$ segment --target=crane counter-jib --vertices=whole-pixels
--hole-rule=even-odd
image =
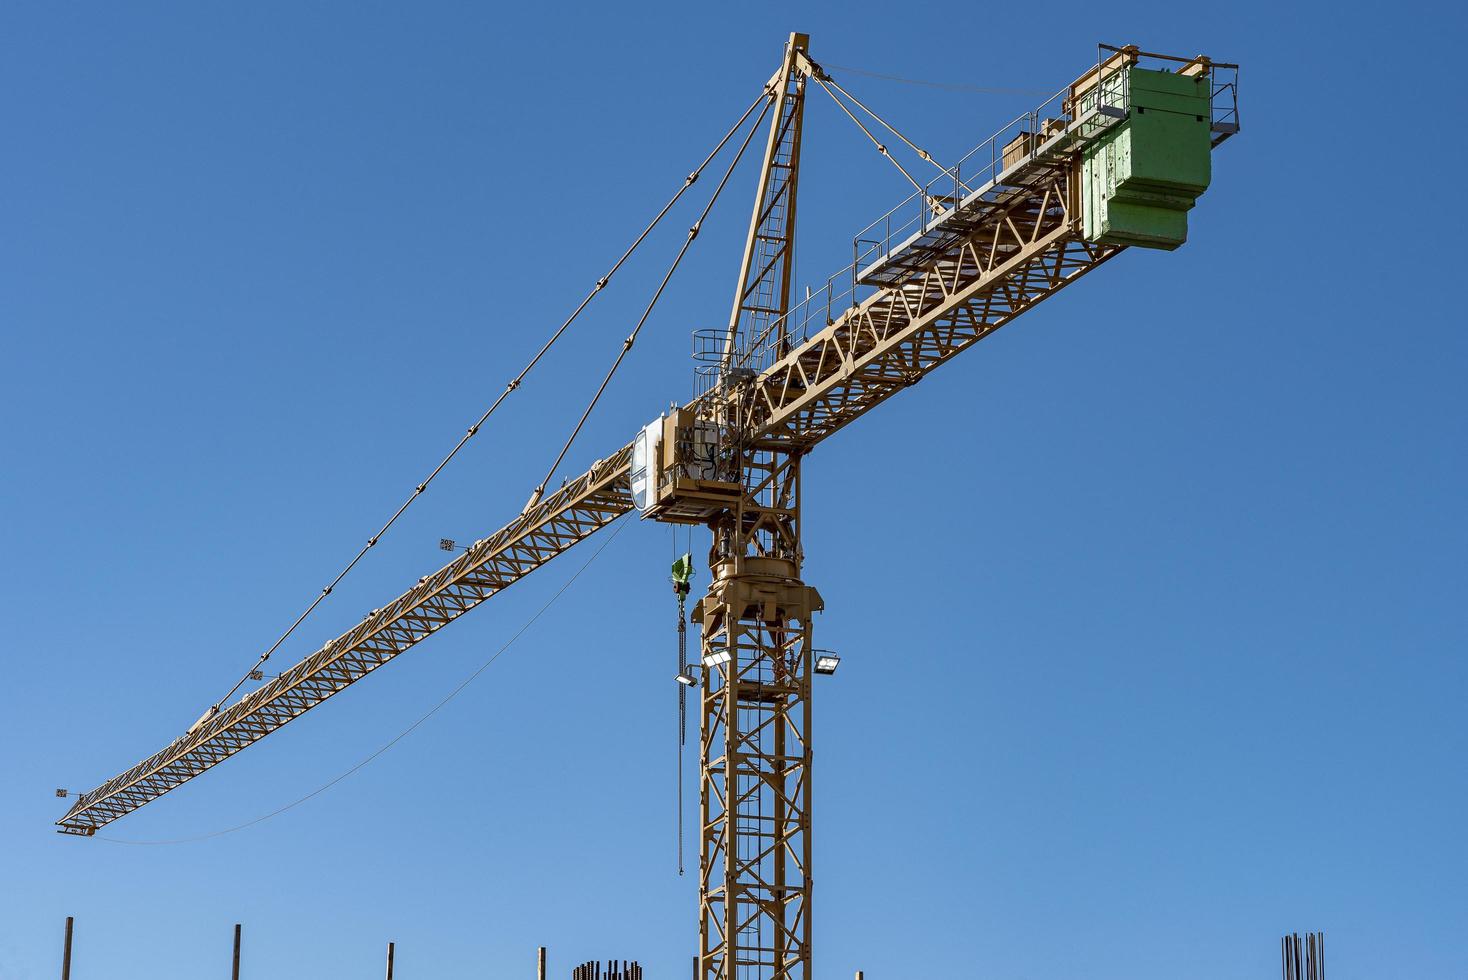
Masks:
[[[1104,46],[1097,66],[1041,106],[1002,129],[965,158],[976,162],[945,171],[963,192],[942,200],[918,193],[908,199],[921,213],[896,229],[905,239],[883,243],[880,261],[870,263],[856,242],[857,259],[842,273],[852,276],[851,302],[814,333],[778,345],[771,338],[745,352],[742,363],[759,371],[754,402],[743,419],[755,438],[775,444],[811,446],[1129,245],[1172,249],[1186,238],[1185,215],[1208,185],[1208,152],[1238,130],[1237,67],[1200,57],[1184,59]],[[872,293],[857,303],[857,286],[871,285]]]

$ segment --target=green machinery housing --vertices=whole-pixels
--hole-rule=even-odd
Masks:
[[[1127,117],[1085,150],[1082,161],[1083,235],[1091,241],[1172,250],[1187,241],[1187,213],[1211,182],[1211,80],[1205,75],[1190,76],[1129,66],[1102,84],[1106,102],[1128,106]]]

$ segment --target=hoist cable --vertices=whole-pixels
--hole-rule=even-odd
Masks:
[[[677,627],[678,736],[676,788],[677,866],[679,876],[684,875],[684,750],[686,739],[687,694],[689,673],[687,657],[686,600],[691,588],[692,568],[690,552],[678,555],[676,526],[670,525],[673,559],[670,578],[677,600]]]
[[[537,486],[525,507],[525,512],[536,504],[624,359],[631,349],[689,248],[698,235],[702,223],[707,217],[716,202],[775,100],[775,93],[771,91],[762,96],[768,100],[765,107],[745,138],[697,220],[693,224],[667,272],[656,289],[636,325],[624,342],[614,361],[544,477]]]
[[[288,811],[318,796],[371,763],[413,732],[452,701],[517,642],[598,558],[627,524],[627,520],[620,520],[612,531],[580,567],[561,586],[497,651],[481,664],[435,705],[386,743],[354,765],[305,795],[270,812],[238,825],[211,833],[192,837],[162,840],[132,840],[98,835],[96,839],[118,844],[154,846],[198,842],[231,834],[259,824]]]
[[[679,670],[680,675],[686,671],[688,665],[687,656],[687,635],[685,609],[686,603],[686,595],[680,593],[678,601],[678,625],[677,630]],[[686,741],[687,686],[679,684],[679,745],[683,746]]]
[[[685,606],[686,594],[681,591],[678,596],[678,640],[679,682],[677,777],[677,864],[679,877],[684,874],[684,751],[686,740],[686,721],[687,685],[680,681],[688,675],[687,652],[687,636]]]
[[[212,705],[205,717],[212,717],[279,648],[373,547],[494,413],[602,290],[611,279],[740,129],[760,103],[770,98],[767,89],[762,91],[704,159],[685,179],[683,184],[648,224],[605,275],[598,279],[588,294],[474,424],[469,427],[458,442],[383,525],[296,619],[219,701]]]

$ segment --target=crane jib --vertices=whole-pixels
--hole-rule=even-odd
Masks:
[[[631,447],[624,447],[493,535],[481,541],[350,630],[138,765],[79,797],[58,824],[63,833],[86,835],[177,787],[323,701],[632,509],[628,472]]]

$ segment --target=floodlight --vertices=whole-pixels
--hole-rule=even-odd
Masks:
[[[726,648],[712,648],[703,658],[703,663],[705,667],[712,668],[728,663],[731,658],[730,651]]]
[[[826,650],[812,651],[815,655],[814,670],[817,674],[832,675],[836,672],[841,658],[834,651]]]
[[[675,675],[675,679],[679,684],[690,687],[697,686],[697,678],[692,675],[691,671],[686,669]]]

